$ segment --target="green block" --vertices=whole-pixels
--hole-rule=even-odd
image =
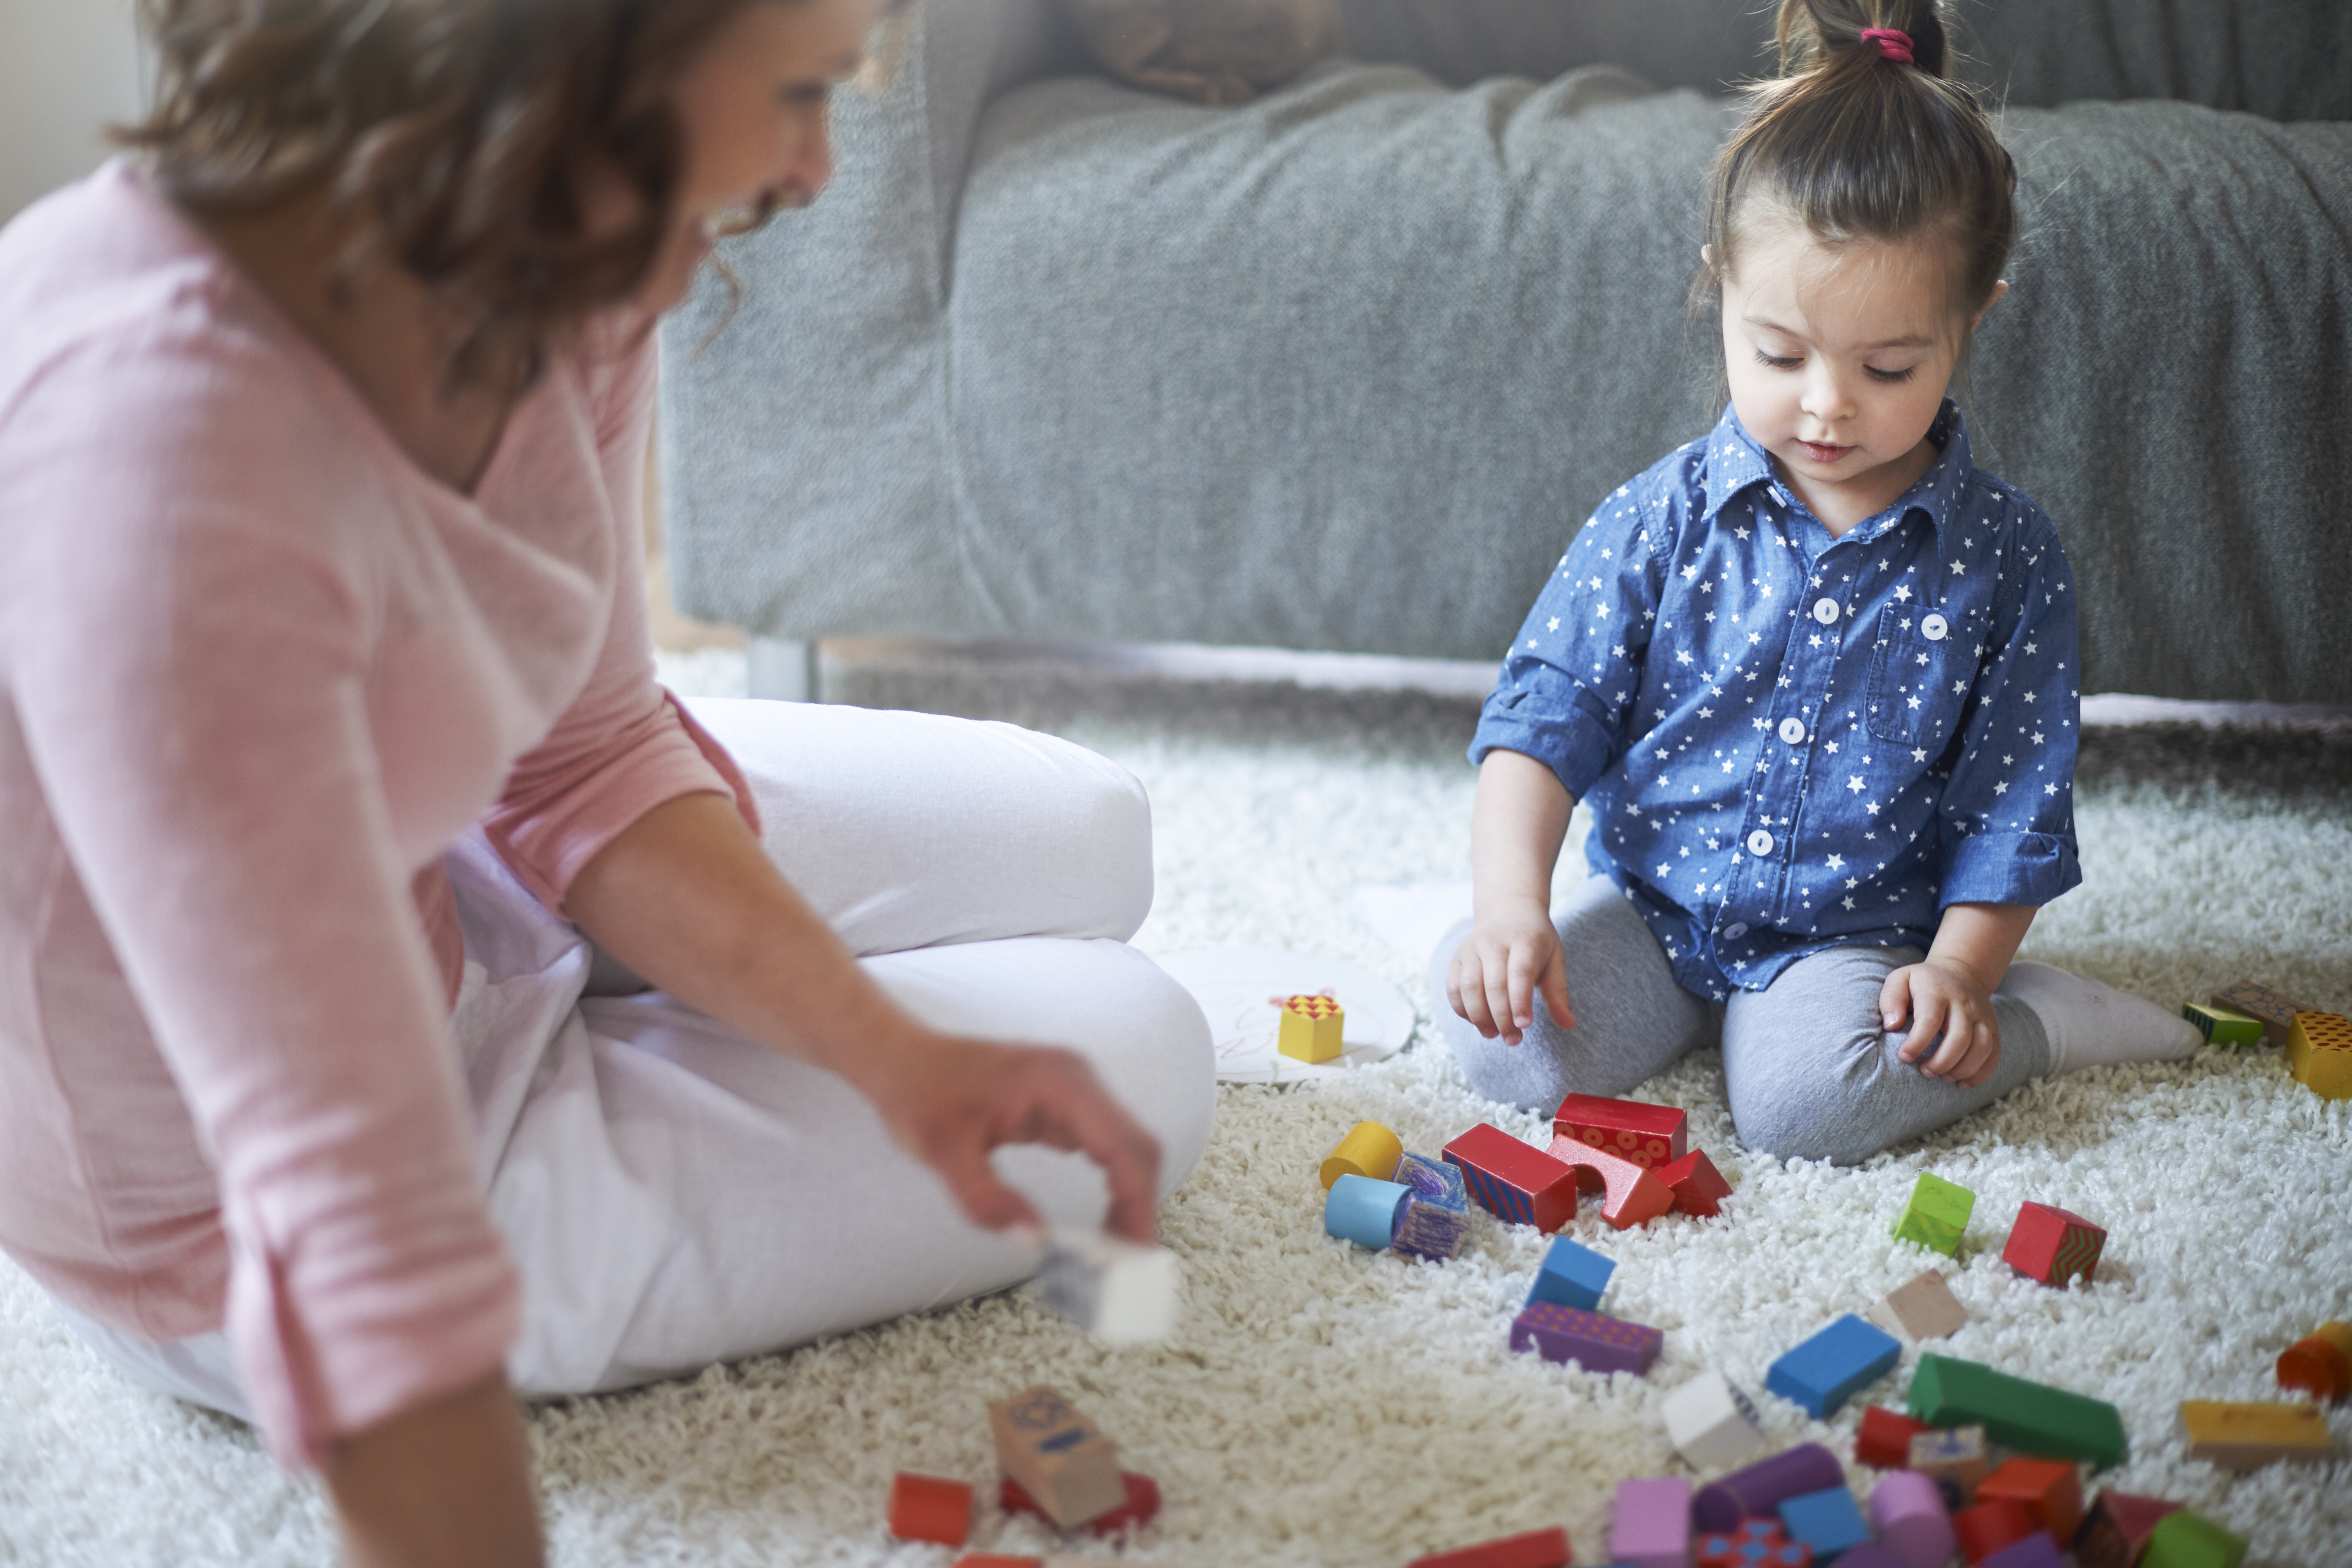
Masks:
[[[1906,1407],[1913,1417],[1940,1428],[1981,1424],[1992,1442],[2037,1457],[2068,1460],[2086,1460],[2100,1468],[2120,1462],[2128,1446],[2118,1411],[2110,1404],[2009,1375],[1980,1364],[1929,1352],[1921,1357],[1909,1387]]]
[[[1973,1208],[1974,1194],[1968,1189],[1923,1172],[1893,1228],[1893,1236],[1948,1256],[1955,1255]]]
[[[2140,1561],[2140,1568],[2238,1568],[2248,1552],[2248,1544],[2218,1525],[2194,1513],[2180,1510],[2166,1516],[2156,1527]]]
[[[2184,1005],[2183,1016],[2196,1026],[2210,1043],[2226,1047],[2260,1044],[2263,1038],[2263,1025],[2262,1020],[2251,1015],[2225,1006],[2190,1003]]]

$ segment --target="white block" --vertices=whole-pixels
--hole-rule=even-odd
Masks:
[[[1051,1236],[1038,1282],[1039,1293],[1048,1306],[1110,1345],[1164,1342],[1174,1331],[1178,1312],[1180,1268],[1176,1255],[1163,1247],[1140,1246],[1097,1234],[1057,1231]]]
[[[1661,1407],[1671,1442],[1690,1464],[1700,1469],[1727,1468],[1740,1463],[1763,1447],[1766,1441],[1753,1404],[1720,1373],[1709,1369],[1667,1394]]]

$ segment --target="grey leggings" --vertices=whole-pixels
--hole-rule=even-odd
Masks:
[[[1439,942],[1431,961],[1432,996],[1439,1025],[1472,1087],[1488,1098],[1549,1113],[1570,1092],[1621,1098],[1695,1047],[1720,1041],[1730,1113],[1743,1144],[1751,1152],[1851,1163],[1973,1112],[2048,1069],[2049,1049],[2042,1021],[2022,1002],[1998,991],[1992,999],[2000,1030],[2001,1058],[1991,1079],[1972,1090],[1926,1077],[1895,1055],[1906,1034],[1883,1032],[1877,1001],[1886,974],[1924,956],[1918,949],[1840,948],[1798,960],[1762,992],[1735,991],[1728,1004],[1707,1003],[1680,987],[1657,941],[1609,879],[1594,875],[1579,887],[1557,919],[1578,1027],[1560,1029],[1538,996],[1535,1024],[1517,1047],[1482,1037],[1445,1000],[1446,968],[1471,927],[1460,924]]]

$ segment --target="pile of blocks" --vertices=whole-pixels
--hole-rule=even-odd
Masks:
[[[2269,987],[2247,980],[2213,994],[2207,1004],[2186,1004],[2182,1013],[2211,1044],[2230,1049],[2267,1044],[2283,1047],[2291,1075],[2313,1093],[2331,1101],[2352,1098],[2352,1018],[2305,1006]]]

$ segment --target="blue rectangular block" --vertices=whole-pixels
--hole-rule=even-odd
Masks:
[[[1869,1531],[1851,1493],[1842,1486],[1785,1499],[1779,1505],[1780,1516],[1790,1538],[1810,1547],[1814,1563],[1826,1564],[1840,1554],[1869,1541]]]
[[[1565,1237],[1556,1237],[1540,1265],[1528,1302],[1546,1301],[1587,1311],[1595,1310],[1614,1268],[1613,1261]]]
[[[1798,1404],[1817,1419],[1824,1419],[1838,1409],[1852,1394],[1893,1368],[1900,1358],[1900,1343],[1895,1338],[1851,1314],[1845,1314],[1777,1360],[1768,1372],[1767,1389]]]

